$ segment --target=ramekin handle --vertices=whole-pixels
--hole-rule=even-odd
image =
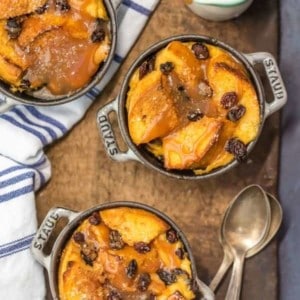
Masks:
[[[19,103],[17,103],[17,102],[9,98],[3,94],[0,93],[0,114],[7,112],[9,109]]]
[[[69,224],[79,213],[74,211],[59,207],[53,207],[48,213],[38,230],[32,242],[31,247],[31,251],[36,260],[41,264],[49,271],[50,265],[50,255],[46,255],[43,251],[52,233],[55,228],[58,221],[63,218],[67,218]]]
[[[130,149],[124,152],[120,150],[116,141],[115,135],[113,131],[111,123],[109,119],[109,114],[114,111],[118,116],[118,97],[116,99],[107,104],[103,107],[99,109],[97,116],[97,123],[102,141],[105,147],[106,152],[111,159],[121,162],[131,160],[135,160],[139,161],[139,160],[133,151]]]
[[[265,104],[265,118],[266,118],[283,107],[287,101],[287,92],[277,63],[275,59],[272,54],[265,52],[256,52],[258,53],[245,54],[246,58],[250,61],[250,63],[254,65],[258,64],[262,64],[266,72],[274,97],[271,101],[267,101]]]

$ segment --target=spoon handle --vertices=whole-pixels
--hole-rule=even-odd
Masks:
[[[238,300],[240,299],[240,295],[242,282],[243,266],[244,266],[245,253],[236,253],[234,260],[233,269],[231,278],[227,292],[225,299],[226,300]]]
[[[209,286],[214,293],[227,272],[233,261],[233,258],[231,254],[228,249],[224,251],[224,256],[221,264],[216,274],[211,282]]]

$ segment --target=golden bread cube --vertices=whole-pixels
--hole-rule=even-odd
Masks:
[[[104,210],[100,212],[101,217],[104,223],[111,228],[115,230],[118,230],[121,235],[124,242],[131,246],[138,242],[149,243],[160,234],[164,232],[168,229],[168,225],[158,217],[153,214],[143,210],[131,208],[113,208],[115,209]]]
[[[6,19],[22,15],[28,14],[33,12],[38,8],[43,6],[47,1],[48,0],[1,0],[0,3],[0,19]]]
[[[135,98],[133,97],[134,100],[129,100],[135,102],[133,107],[131,101],[129,105],[131,108],[129,112],[129,118],[128,123],[130,135],[134,143],[138,145],[140,144],[147,143],[157,138],[163,137],[168,134],[177,126],[179,121],[176,108],[173,102],[172,96],[162,84],[162,82],[159,78],[154,83],[145,90],[141,89],[141,93]],[[147,80],[143,81],[147,83]]]
[[[21,69],[17,66],[8,62],[4,57],[0,55],[0,78],[6,82],[9,83],[13,83],[14,85],[18,85],[20,81],[22,73],[22,69]]]
[[[223,122],[209,117],[205,117],[195,122],[191,122],[186,126],[163,138],[164,164],[167,169],[187,169],[198,164],[211,147],[217,142],[221,128],[222,128]]]

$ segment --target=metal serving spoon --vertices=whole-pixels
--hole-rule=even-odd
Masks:
[[[273,238],[278,231],[282,222],[282,217],[283,215],[281,206],[279,202],[275,197],[268,193],[267,192],[267,196],[270,204],[271,212],[271,220],[269,232],[263,242],[254,247],[246,253],[246,258],[249,258],[255,255],[263,249]],[[222,246],[224,250],[224,255],[223,260],[216,274],[211,282],[209,286],[212,291],[215,292],[219,285],[222,280],[233,262],[233,257],[228,246],[225,241],[221,230],[220,229],[219,237],[219,241]],[[222,229],[224,221],[225,216],[221,227]]]
[[[257,185],[251,185],[242,190],[235,198],[229,207],[224,219],[222,230],[222,232],[224,239],[232,254],[234,261],[232,274],[225,300],[239,300],[242,281],[243,267],[246,254],[253,248],[262,243],[269,231],[271,218],[271,211],[268,199],[263,189]]]

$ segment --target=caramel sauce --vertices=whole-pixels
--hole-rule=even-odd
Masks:
[[[44,85],[55,95],[67,94],[71,91],[74,91],[84,86],[89,82],[92,75],[97,71],[98,65],[95,64],[93,58],[97,49],[97,45],[81,40],[75,39],[61,29],[57,29],[45,33],[39,38],[35,42],[33,46],[30,50],[30,57],[31,63],[25,78],[29,80],[33,86],[40,86]]]

